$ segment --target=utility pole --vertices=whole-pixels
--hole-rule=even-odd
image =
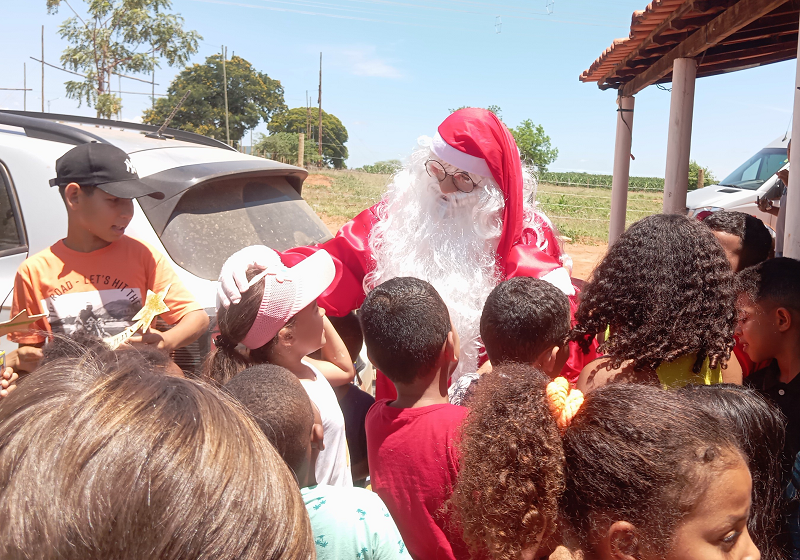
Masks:
[[[308,89],[306,92],[306,106],[307,110],[306,119],[306,126],[305,133],[307,137],[312,138],[309,128],[310,126],[310,106],[308,94]]]
[[[26,103],[27,97],[27,87],[26,78],[27,74],[26,69],[26,63],[23,63],[23,77],[24,101],[23,110],[27,112],[27,107]]]
[[[319,160],[318,164],[321,168],[322,164],[322,136],[323,132],[322,121],[322,109],[321,105],[322,95],[322,51],[320,55],[319,89],[319,117],[318,140],[318,150]]]
[[[154,91],[155,81],[155,47],[153,44],[152,51],[152,61],[153,69],[152,73],[151,92],[151,109],[155,110],[154,109],[155,103],[155,95]]]
[[[45,110],[45,104],[44,81],[44,25],[42,25],[41,32],[41,83],[41,87],[42,91],[41,95],[42,99],[42,105],[41,110],[43,114]]]
[[[228,111],[227,80],[226,69],[226,48],[223,44],[222,48],[223,66],[224,96],[225,110],[226,137],[227,144],[230,145],[229,118]]]

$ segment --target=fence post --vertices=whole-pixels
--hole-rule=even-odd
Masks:
[[[304,145],[305,133],[299,133],[298,138],[298,158],[297,167],[304,167]]]

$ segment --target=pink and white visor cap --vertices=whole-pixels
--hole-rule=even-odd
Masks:
[[[252,350],[262,347],[275,337],[291,318],[318,298],[332,283],[336,274],[335,266],[332,258],[326,250],[319,250],[291,268],[287,267],[282,263],[278,254],[270,249],[275,259],[269,259],[266,269],[250,280],[249,287],[264,279],[264,293],[256,319],[245,337],[241,342],[246,347]]]

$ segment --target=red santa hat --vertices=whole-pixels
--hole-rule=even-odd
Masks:
[[[464,171],[486,177],[492,177],[499,186],[504,196],[505,201],[502,219],[502,231],[497,250],[498,259],[502,261],[507,257],[511,249],[521,238],[523,226],[523,182],[521,164],[519,153],[515,140],[507,128],[493,112],[484,109],[468,108],[455,111],[440,125],[431,145],[432,152],[442,160]],[[506,264],[501,262],[501,268]]]

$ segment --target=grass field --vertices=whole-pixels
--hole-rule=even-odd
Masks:
[[[537,200],[543,210],[553,221],[562,233],[577,243],[590,244],[607,243],[608,225],[610,213],[610,189],[539,184]],[[303,195],[310,205],[333,231],[364,209],[379,201],[391,176],[353,171],[327,171],[312,173],[304,184]],[[662,194],[657,192],[629,192],[627,222],[629,224],[647,215],[661,212]]]

